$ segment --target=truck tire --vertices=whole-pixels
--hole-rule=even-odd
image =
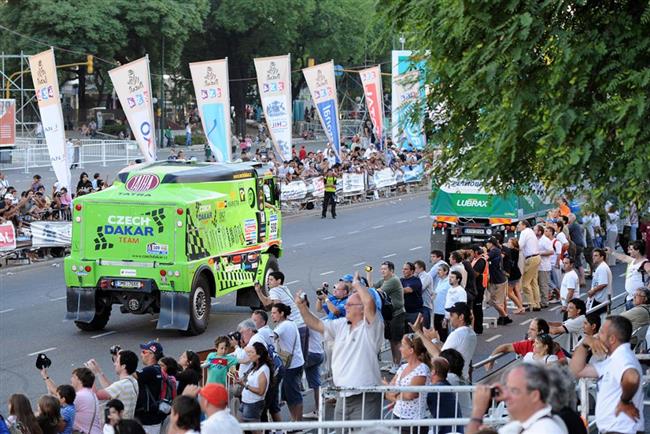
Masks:
[[[112,308],[112,305],[104,303],[99,297],[96,301],[96,312],[94,317],[92,321],[88,323],[85,322],[75,321],[75,325],[82,331],[92,331],[103,330],[107,324],[109,320]]]
[[[210,286],[204,274],[197,276],[190,294],[190,318],[187,332],[183,330],[182,334],[192,336],[201,334],[207,329],[209,321],[211,305],[210,292]]]

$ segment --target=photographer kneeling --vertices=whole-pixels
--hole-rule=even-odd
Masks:
[[[317,302],[316,307],[318,312],[323,312],[327,315],[326,319],[331,320],[344,317],[346,316],[345,306],[348,300],[350,289],[350,285],[352,281],[352,275],[344,275],[335,286],[332,295],[328,291],[328,283],[323,283],[322,287],[316,291],[317,297]]]

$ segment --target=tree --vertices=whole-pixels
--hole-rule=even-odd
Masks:
[[[319,63],[333,58],[343,63],[356,62],[364,58],[368,28],[374,15],[374,5],[372,0],[267,0],[262,2],[255,0],[212,0],[209,14],[205,21],[204,32],[193,35],[184,54],[184,64],[196,61],[228,57],[229,65],[231,104],[235,107],[236,117],[235,131],[239,134],[245,133],[245,107],[247,90],[256,85],[253,58],[291,53],[293,70],[306,67],[306,57],[315,57]],[[292,76],[294,95],[304,82],[302,72],[297,70]],[[189,77],[189,71],[185,70],[184,75]]]
[[[410,46],[418,47],[427,62],[426,80],[431,86],[427,101],[429,107],[444,107],[443,122],[427,122],[428,139],[441,147],[435,177],[440,183],[456,176],[481,180],[500,191],[512,188],[527,192],[536,180],[555,191],[575,188],[598,199],[614,196],[624,200],[634,198],[647,201],[650,188],[650,153],[646,152],[650,138],[650,68],[650,7],[647,1],[624,1],[598,2],[555,0],[496,0],[488,3],[477,1],[382,0],[380,10],[390,33],[404,33]]]
[[[104,82],[108,82],[107,71],[118,65],[149,54],[153,69],[156,64],[160,64],[161,40],[165,38],[165,63],[174,66],[178,64],[181,52],[191,32],[199,30],[208,10],[208,0],[191,0],[183,2],[183,7],[179,7],[178,2],[171,0],[150,0],[146,2],[87,0],[82,1],[68,0],[12,0],[0,5],[0,23],[28,37],[4,37],[0,39],[0,49],[10,53],[23,50],[30,55],[44,50],[48,47],[33,40],[64,49],[55,51],[58,65],[85,61],[85,53],[96,55],[95,80],[101,89]],[[61,84],[70,79],[79,78],[80,108],[82,119],[85,114],[85,67],[80,67],[75,71],[71,70],[64,74]]]

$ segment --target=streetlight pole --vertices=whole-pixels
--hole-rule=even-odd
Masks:
[[[160,147],[163,148],[164,147],[165,109],[165,100],[164,77],[164,60],[165,40],[164,35],[161,27],[161,45],[160,84],[160,103],[159,107],[160,111]]]

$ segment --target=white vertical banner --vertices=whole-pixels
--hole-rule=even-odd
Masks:
[[[146,161],[150,162],[156,160],[155,121],[153,108],[149,62],[148,56],[139,59],[109,71],[109,75],[135,138]]]
[[[285,162],[292,159],[292,112],[290,54],[289,55],[254,59],[261,101],[268,129],[277,152]]]
[[[228,162],[232,160],[231,149],[231,136],[228,59],[225,59],[191,63],[189,65],[197,100],[197,105],[205,135],[217,162]]]
[[[363,86],[366,103],[371,121],[375,129],[375,134],[381,147],[383,147],[383,118],[384,114],[381,70],[380,66],[376,66],[359,71],[360,76]]]
[[[336,154],[336,161],[340,163],[340,135],[339,116],[334,68],[334,63],[331,61],[326,63],[303,69],[303,71],[310,93],[315,104],[324,130]]]
[[[411,112],[416,109],[420,98],[424,97],[424,86],[419,68],[422,66],[422,61],[414,61],[411,57],[413,52],[409,50],[397,50],[392,52],[392,83],[391,87],[392,93],[392,121],[391,125],[393,142],[402,148],[409,144],[416,149],[425,149],[426,139],[423,128],[423,118],[417,123],[413,123],[410,119]]]
[[[66,145],[63,114],[60,100],[58,78],[57,79],[54,51],[51,49],[29,57],[29,63],[41,117],[41,121],[52,166],[60,186],[70,189],[70,167],[66,158]]]

